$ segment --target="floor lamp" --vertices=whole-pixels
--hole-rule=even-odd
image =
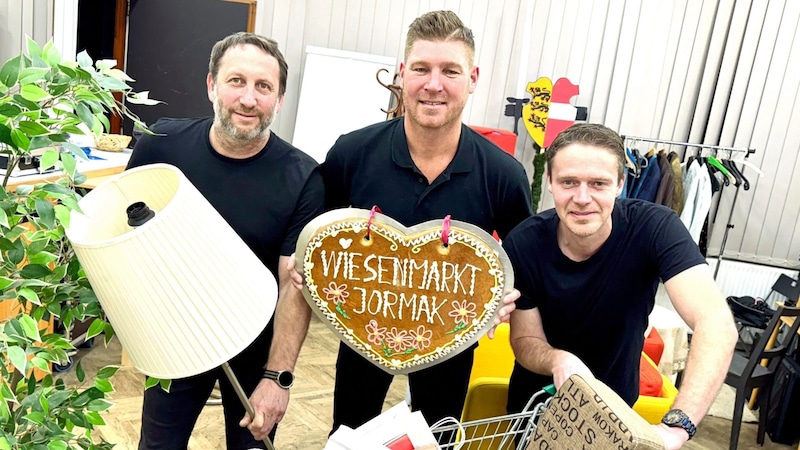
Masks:
[[[255,412],[227,362],[251,344],[266,326],[273,314],[277,298],[277,285],[273,275],[212,206],[176,167],[164,164],[154,164],[129,170],[96,187],[79,202],[80,211],[73,211],[66,233],[107,316],[134,366],[146,375],[163,379],[182,378],[202,373],[221,366],[251,418]],[[268,449],[275,449],[267,437],[264,441]]]

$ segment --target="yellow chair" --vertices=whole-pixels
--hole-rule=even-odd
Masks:
[[[472,371],[461,419],[462,423],[482,419],[507,415],[506,408],[509,380],[514,364],[514,356],[509,339],[509,323],[502,323],[496,328],[494,339],[489,339],[486,335],[479,340],[479,346],[475,351]],[[474,436],[490,435],[496,433],[498,425],[502,428],[509,425],[504,424],[482,425],[473,427],[469,432],[468,440]],[[499,440],[468,443],[461,450],[498,450]]]
[[[467,395],[462,413],[462,422],[505,415],[509,380],[514,364],[514,356],[509,339],[509,323],[502,323],[496,328],[494,340],[484,336],[479,340],[479,345],[474,354],[474,358]]]
[[[646,396],[640,395],[633,407],[635,411],[650,424],[658,424],[664,415],[672,406],[677,395],[678,391],[668,377],[661,375],[663,383],[661,393],[658,397]],[[650,357],[643,353],[644,359],[654,367],[657,367]]]

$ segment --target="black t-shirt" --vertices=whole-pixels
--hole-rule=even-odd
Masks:
[[[573,352],[591,369],[596,377],[611,387],[631,405],[638,399],[639,376],[639,362],[649,315],[653,308],[659,279],[665,282],[685,270],[706,262],[697,246],[675,213],[666,207],[635,199],[618,199],[612,212],[612,233],[599,251],[586,261],[576,262],[566,257],[559,248],[556,233],[559,219],[554,210],[549,210],[527,220],[513,230],[503,243],[515,270],[515,285],[522,295],[517,302],[517,309],[539,308],[546,337],[551,346]],[[533,392],[552,382],[552,378],[535,375],[516,364],[511,380],[509,396],[509,411],[516,403],[521,408]]]
[[[518,161],[464,124],[455,157],[441,175],[431,185],[411,160],[402,118],[376,124],[341,136],[330,150],[322,166],[328,209],[352,206],[368,210],[377,204],[382,212],[406,226],[412,226],[429,220],[440,219],[449,214],[455,220],[471,223],[490,233],[496,230],[502,239],[517,225],[532,214],[529,186],[524,169]]]
[[[305,224],[324,210],[324,187],[317,163],[310,157],[281,139],[273,133],[264,148],[257,154],[245,159],[227,158],[214,150],[209,139],[209,132],[214,118],[195,118],[191,119],[160,119],[150,129],[161,136],[143,135],[136,144],[127,168],[156,163],[165,163],[177,166],[225,219],[277,278],[279,255],[289,256],[294,252],[297,238]]]

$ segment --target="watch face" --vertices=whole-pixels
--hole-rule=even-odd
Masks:
[[[289,371],[282,371],[278,373],[277,381],[281,387],[288,388],[292,386],[294,379],[294,375]]]
[[[673,410],[671,410],[664,416],[663,420],[665,423],[674,424],[680,424],[683,419],[682,415],[678,412]]]

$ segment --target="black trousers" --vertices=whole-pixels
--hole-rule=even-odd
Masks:
[[[245,410],[223,370],[220,367],[196,376],[173,380],[169,394],[158,386],[145,390],[142,414],[142,425],[138,450],[183,450],[187,448],[190,436],[198,418],[215,384],[219,380],[226,431],[226,448],[230,450],[265,449],[264,441],[256,441],[248,429],[239,426],[239,422],[245,414]],[[265,332],[252,344],[229,362],[231,367],[248,398],[262,378],[270,341]],[[275,427],[269,437],[274,440]]]
[[[336,375],[334,397],[333,426],[332,432],[343,424],[352,428],[356,428],[381,413],[383,404],[393,376],[373,364],[341,342],[336,367]],[[442,418],[450,416],[460,420],[468,387],[475,346],[462,353],[437,365],[409,374],[409,384],[412,401],[412,409],[421,411],[428,424],[431,425]]]

